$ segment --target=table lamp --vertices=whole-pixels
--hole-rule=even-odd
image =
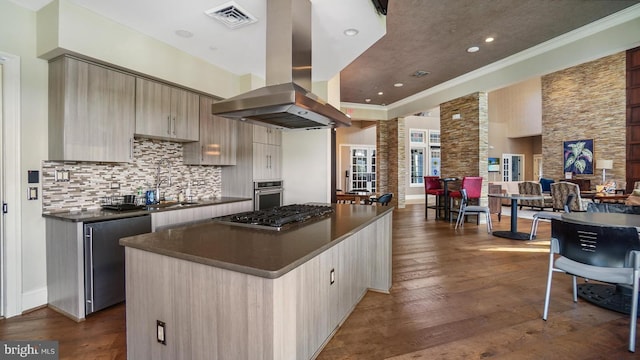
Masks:
[[[604,185],[606,182],[606,169],[612,169],[613,167],[613,161],[611,160],[598,159],[596,163],[596,168],[602,169],[602,184]]]

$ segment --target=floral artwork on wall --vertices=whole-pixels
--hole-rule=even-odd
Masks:
[[[578,175],[583,174],[593,174],[593,162],[594,158],[593,153],[593,139],[584,140],[564,141],[563,151],[564,153],[564,173],[573,173]]]

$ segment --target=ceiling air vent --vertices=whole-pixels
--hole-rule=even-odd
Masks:
[[[205,11],[205,14],[223,23],[228,27],[233,29],[257,22],[257,18],[250,14],[233,1],[228,2],[216,7]]]

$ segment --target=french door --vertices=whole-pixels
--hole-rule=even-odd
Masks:
[[[375,155],[375,147],[365,147],[359,146],[357,147],[351,147],[351,173],[348,190],[349,191],[364,189],[370,192],[376,192],[376,183],[375,172],[376,168]]]

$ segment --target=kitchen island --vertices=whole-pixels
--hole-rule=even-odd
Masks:
[[[223,224],[214,221],[125,238],[120,241],[126,248],[127,358],[179,359],[310,359],[316,355],[350,313],[368,289],[388,293],[391,286],[391,231],[392,207],[383,207],[337,204],[329,217],[296,225],[283,231],[260,230]],[[165,344],[157,340],[157,321],[164,323]]]

